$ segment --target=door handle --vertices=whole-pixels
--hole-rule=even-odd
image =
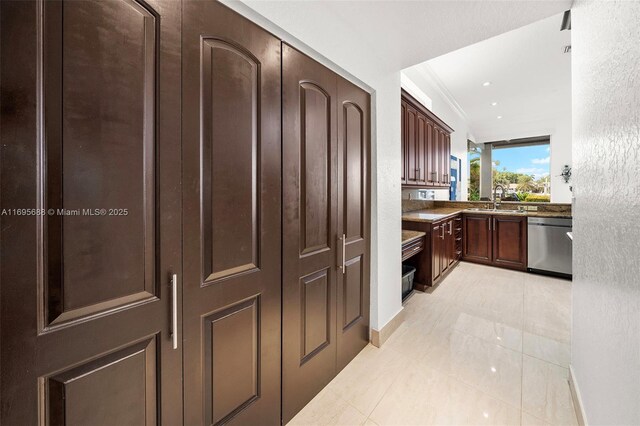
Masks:
[[[342,249],[341,258],[341,264],[339,268],[344,275],[346,272],[346,265],[345,267],[346,261],[346,235],[342,234],[341,238],[339,239],[341,242],[341,251]]]
[[[173,274],[170,282],[171,290],[172,309],[171,328],[172,348],[177,350],[178,346],[178,311],[177,288],[177,274]]]

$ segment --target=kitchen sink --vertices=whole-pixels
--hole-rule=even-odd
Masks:
[[[465,210],[468,211],[488,212],[505,213],[524,214],[525,212],[526,211],[515,210],[503,209],[483,208],[470,208]]]

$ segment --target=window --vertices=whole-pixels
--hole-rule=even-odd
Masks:
[[[499,185],[505,188],[501,198],[505,201],[538,202],[550,202],[550,145],[547,137],[546,142],[508,143],[492,143],[492,178],[493,188]]]

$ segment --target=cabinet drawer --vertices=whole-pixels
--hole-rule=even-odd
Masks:
[[[424,249],[425,241],[425,237],[421,237],[418,239],[410,242],[402,246],[402,259],[403,261],[422,251]]]

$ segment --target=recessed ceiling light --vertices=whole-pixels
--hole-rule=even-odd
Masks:
[[[491,85],[491,82],[487,81],[482,84],[482,85],[486,87],[487,86]]]
[[[495,102],[492,102],[491,105],[493,106],[495,106],[499,103]]]
[[[497,116],[497,119],[501,119],[504,117],[500,116]]]

